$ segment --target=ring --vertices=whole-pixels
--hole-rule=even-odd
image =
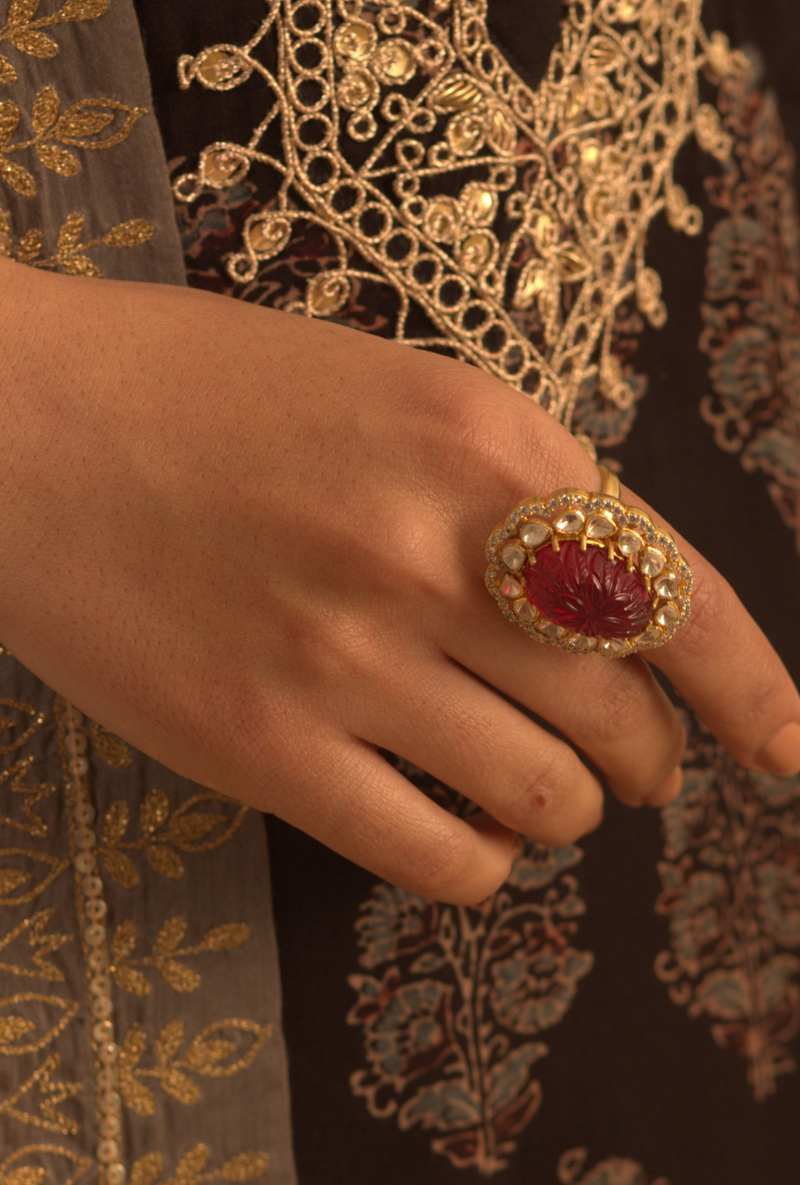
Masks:
[[[668,533],[656,526],[647,514],[620,501],[620,481],[606,466],[599,466],[602,481],[600,494],[568,488],[524,500],[494,529],[487,543],[485,584],[504,615],[538,640],[557,645],[570,652],[594,652],[617,658],[663,644],[690,616],[691,569]]]

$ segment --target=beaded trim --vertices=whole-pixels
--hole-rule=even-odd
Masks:
[[[87,749],[87,731],[83,715],[75,708],[57,697],[55,707],[63,762],[69,823],[71,858],[74,871],[77,913],[87,971],[88,1008],[92,1023],[91,1035],[95,1072],[97,1140],[95,1149],[100,1185],[125,1185],[126,1170],[122,1160],[121,1097],[118,1088],[118,1045],[116,1041],[110,981],[107,924],[107,905],[97,859],[97,839],[94,827],[96,813],[91,798]]]

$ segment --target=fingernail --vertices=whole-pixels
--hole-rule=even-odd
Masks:
[[[772,739],[768,744],[764,746],[756,756],[756,761],[761,767],[778,776],[787,777],[800,773],[800,724],[790,723],[783,727]]]
[[[675,800],[680,793],[683,782],[683,774],[680,766],[676,766],[664,782],[645,799],[646,803],[651,806],[658,807],[665,805]]]

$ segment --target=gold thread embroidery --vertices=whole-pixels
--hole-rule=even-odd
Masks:
[[[0,1008],[39,1005],[33,1012],[37,1019],[33,1021],[21,1014],[0,1015],[0,1054],[8,1056],[19,1056],[38,1051],[52,1043],[77,1014],[78,1004],[60,997],[33,992],[21,992],[0,1001]],[[41,1028],[40,1018],[43,1011],[48,1011],[55,1015],[49,1027],[37,1033]]]
[[[251,934],[250,926],[239,923],[228,923],[211,928],[197,944],[180,946],[187,931],[187,919],[180,915],[174,915],[163,923],[152,945],[152,955],[138,958],[130,958],[139,940],[138,928],[132,920],[125,920],[117,927],[112,940],[112,952],[113,962],[109,970],[118,986],[137,996],[148,996],[152,989],[150,982],[138,968],[153,967],[158,971],[166,983],[176,991],[184,993],[193,992],[200,987],[202,977],[195,971],[178,961],[202,953],[217,953],[233,949],[249,941]]]
[[[150,240],[155,232],[155,226],[142,219],[133,219],[116,225],[103,235],[83,243],[80,242],[85,223],[85,216],[80,211],[70,214],[60,229],[55,253],[45,258],[39,258],[43,244],[43,233],[39,230],[31,230],[22,235],[15,250],[12,233],[10,217],[7,211],[0,209],[0,254],[36,268],[49,269],[61,268],[66,274],[101,277],[101,272],[97,265],[87,256],[86,252],[100,245],[117,248],[138,247]]]
[[[130,821],[130,808],[124,800],[114,802],[104,816],[100,849],[108,875],[123,887],[134,888],[139,882],[139,873],[126,851],[143,852],[153,870],[171,879],[180,879],[187,871],[178,851],[189,854],[212,851],[227,842],[238,828],[248,809],[212,791],[204,791],[191,796],[172,811],[166,793],[153,788],[142,802],[139,815],[140,839],[124,841]],[[192,809],[200,803],[210,803],[222,807],[221,811],[201,811]]]
[[[63,972],[45,957],[72,940],[71,936],[66,934],[45,934],[44,930],[51,920],[55,912],[54,908],[47,908],[25,919],[3,937],[0,937],[0,952],[6,950],[19,937],[25,935],[32,952],[32,962],[35,969],[25,968],[17,964],[0,961],[0,970],[19,977],[34,978],[41,978],[52,981],[64,981]]]
[[[63,145],[88,150],[104,150],[115,146],[127,138],[137,120],[146,113],[144,108],[132,107],[120,101],[106,98],[87,98],[79,100],[60,114],[60,101],[53,87],[47,86],[35,96],[31,111],[31,121],[35,136],[11,144],[11,139],[17,130],[20,118],[20,108],[11,100],[0,101],[0,175],[14,192],[25,197],[34,197],[37,191],[35,179],[27,168],[8,159],[12,154],[32,148],[42,166],[64,177],[72,177],[80,171],[80,160]],[[125,113],[121,126],[102,139],[98,134],[115,121],[117,113]]]
[[[36,1070],[30,1076],[15,1092],[0,1104],[0,1114],[6,1114],[22,1123],[38,1127],[44,1130],[74,1135],[79,1131],[76,1120],[69,1119],[57,1110],[59,1104],[82,1093],[83,1087],[80,1083],[55,1082],[53,1078],[54,1073],[58,1068],[61,1058],[55,1052]],[[39,1115],[32,1114],[15,1106],[17,1102],[35,1088],[46,1097],[39,1104]]]
[[[6,23],[0,30],[0,42],[7,42],[20,52],[38,58],[52,58],[59,54],[59,44],[40,30],[59,23],[74,22],[94,19],[104,14],[108,8],[108,0],[67,0],[57,12],[48,16],[36,17],[41,0],[12,0],[8,10]],[[5,56],[0,55],[0,82],[11,83],[17,81],[17,72]]]
[[[206,1144],[198,1144],[187,1151],[177,1164],[174,1176],[164,1180],[160,1185],[200,1185],[205,1182],[222,1179],[231,1182],[246,1181],[263,1174],[270,1165],[270,1156],[264,1152],[244,1152],[229,1159],[219,1169],[209,1170],[207,1166],[212,1151]],[[158,1153],[151,1153],[136,1161],[131,1171],[131,1185],[154,1185],[163,1172],[163,1157]]]
[[[698,101],[698,73],[737,72],[743,64],[720,33],[708,39],[700,23],[700,0],[570,0],[545,78],[533,91],[487,37],[487,0],[434,0],[416,5],[363,0],[312,0],[300,7],[268,0],[269,15],[246,45],[219,44],[179,60],[180,83],[227,91],[257,74],[268,92],[267,111],[245,144],[217,140],[200,152],[197,170],[177,178],[175,197],[191,202],[206,188],[228,189],[242,180],[255,162],[272,169],[280,181],[276,201],[246,218],[241,249],[227,261],[230,278],[244,283],[287,245],[296,224],[316,223],[330,235],[337,256],[330,268],[309,280],[304,298],[287,307],[316,316],[332,316],[344,307],[355,285],[367,279],[395,293],[394,338],[418,346],[444,346],[531,396],[571,428],[577,402],[589,383],[613,406],[629,408],[637,396],[612,348],[615,321],[625,303],[633,301],[654,327],[666,320],[659,276],[644,259],[648,227],[662,210],[675,231],[698,234],[702,216],[672,176],[676,153],[693,133],[706,151],[722,157],[731,147],[714,108]],[[271,73],[258,51],[270,36],[277,48],[277,72]],[[432,335],[410,327],[412,306],[433,326]],[[265,148],[274,125],[281,131],[281,160]]]
[[[144,1116],[151,1116],[155,1113],[156,1101],[153,1092],[142,1082],[142,1078],[155,1078],[166,1093],[186,1106],[199,1102],[202,1096],[199,1088],[186,1071],[205,1077],[230,1077],[252,1064],[264,1043],[272,1034],[271,1025],[235,1018],[230,1018],[207,1025],[191,1042],[182,1054],[177,1056],[186,1034],[184,1024],[178,1018],[167,1023],[153,1043],[154,1062],[150,1067],[138,1065],[147,1047],[147,1034],[140,1025],[134,1024],[128,1031],[121,1045],[119,1055],[119,1090],[126,1107],[135,1113]],[[250,1045],[233,1061],[228,1060],[237,1052],[237,1041],[230,1039],[230,1032],[251,1035]],[[229,1031],[228,1038],[215,1035]]]
[[[42,1158],[60,1158],[73,1166],[73,1170],[68,1177],[63,1180],[62,1185],[75,1185],[78,1181],[92,1166],[92,1162],[89,1158],[75,1153],[63,1147],[49,1144],[35,1144],[19,1148],[0,1163],[0,1185],[42,1185],[47,1176],[47,1168],[41,1165]],[[16,1168],[11,1167],[26,1158],[35,1156],[40,1161],[38,1165],[20,1165]]]

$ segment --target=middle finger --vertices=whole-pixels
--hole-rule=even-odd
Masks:
[[[480,587],[471,601],[469,617],[460,613],[458,620],[441,622],[437,634],[440,648],[462,666],[553,725],[600,769],[612,790],[624,802],[636,805],[656,796],[680,762],[686,741],[684,729],[669,699],[655,679],[648,664],[633,656],[624,663],[596,655],[568,654],[558,648],[531,640],[498,615],[496,608]]]

